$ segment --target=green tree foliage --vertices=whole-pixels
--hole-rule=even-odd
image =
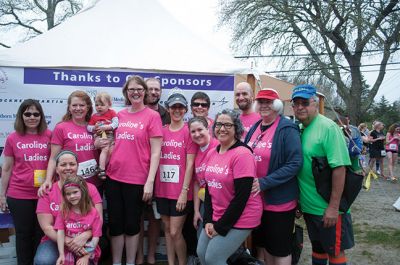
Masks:
[[[43,31],[48,30],[56,26],[79,11],[82,7],[82,0],[0,0],[0,31],[6,31],[20,29],[25,36],[25,40],[27,40],[42,33]],[[0,45],[7,48],[11,46],[5,43],[5,41],[0,39]]]
[[[370,117],[374,120],[378,120],[383,122],[387,128],[392,124],[398,122],[400,122],[400,101],[395,101],[392,105],[383,95],[378,102],[373,105],[370,112]]]
[[[226,0],[221,2],[221,23],[231,25],[233,29],[233,39],[234,47],[238,50],[243,50],[249,54],[261,54],[272,49],[272,54],[281,56],[280,64],[283,69],[291,70],[299,76],[306,76],[320,74],[332,81],[335,85],[337,94],[343,99],[352,120],[358,123],[363,114],[369,109],[377,93],[385,75],[387,65],[393,54],[399,49],[400,35],[400,7],[399,0],[382,1],[348,0],[337,1],[333,0],[307,0],[303,1],[293,0]],[[368,89],[361,70],[368,58],[377,62],[380,70],[373,84]],[[305,54],[302,56],[293,56],[293,54]]]

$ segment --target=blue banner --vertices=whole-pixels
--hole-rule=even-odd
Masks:
[[[49,85],[72,86],[99,87],[116,87],[121,88],[129,77],[133,75],[139,75],[146,79],[146,78],[155,77],[160,79],[162,88],[167,89],[178,87],[184,90],[199,90],[206,91],[208,90],[233,91],[234,85],[234,77],[230,75],[223,76],[219,75],[178,74],[169,74],[157,73],[105,71],[83,70],[49,69],[35,68],[24,68],[24,84],[36,84]]]

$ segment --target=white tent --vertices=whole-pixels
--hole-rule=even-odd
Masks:
[[[155,0],[99,0],[96,5],[81,12],[60,25],[25,43],[19,44],[13,48],[0,53],[0,66],[23,67],[66,67],[89,68],[126,68],[130,69],[169,72],[216,73],[240,73],[249,72],[247,65],[214,47],[204,39],[200,38],[179,22],[160,4]]]

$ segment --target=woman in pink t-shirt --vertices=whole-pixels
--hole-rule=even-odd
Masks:
[[[264,209],[260,227],[253,231],[253,240],[254,244],[257,248],[257,254],[258,258],[268,264],[275,265],[279,264],[286,265],[291,265],[291,243],[299,190],[296,176],[302,165],[302,155],[300,137],[300,132],[298,126],[291,121],[280,115],[283,111],[283,104],[279,98],[278,93],[272,89],[264,89],[259,91],[256,97],[256,109],[261,116],[261,120],[253,125],[246,137],[245,142],[252,148],[257,168],[257,175],[253,187],[253,192],[257,193],[261,191],[263,196]]]
[[[204,207],[205,181],[204,177],[205,163],[205,158],[208,152],[214,148],[218,145],[218,141],[210,136],[208,123],[206,118],[199,116],[198,117],[194,117],[189,120],[188,125],[192,140],[199,147],[195,158],[194,167],[194,180],[193,191],[194,211],[193,224],[196,229],[202,228],[202,218],[204,211]]]
[[[8,136],[5,143],[4,151],[4,160],[2,168],[0,196],[0,206],[3,211],[10,210],[16,231],[16,248],[18,264],[32,264],[35,252],[40,240],[42,233],[36,218],[35,211],[38,199],[37,194],[37,190],[44,180],[48,160],[50,153],[49,145],[51,133],[48,129],[42,107],[38,101],[30,99],[26,99],[20,106],[17,112],[14,126],[15,131]]]
[[[162,139],[162,125],[160,115],[155,111],[145,106],[145,98],[147,93],[147,86],[142,77],[138,76],[132,76],[127,81],[124,86],[122,91],[125,98],[125,103],[129,106],[118,113],[119,126],[115,131],[115,145],[107,169],[107,176],[105,188],[109,217],[109,223],[113,263],[117,264],[121,263],[123,249],[125,244],[126,250],[126,264],[134,264],[137,250],[139,237],[141,218],[145,201],[151,200],[153,193],[153,189],[155,177],[159,164]]]
[[[197,149],[196,145],[192,142],[187,125],[183,121],[184,116],[187,111],[187,100],[181,93],[173,93],[165,103],[167,109],[171,118],[171,123],[163,128],[163,139],[159,169],[155,184],[155,194],[158,212],[160,213],[165,227],[165,231],[168,259],[169,264],[175,264],[175,255],[177,255],[179,265],[186,265],[187,261],[186,252],[186,244],[182,234],[182,230],[188,210],[192,208],[193,191],[191,182],[192,178],[194,160]]]
[[[239,117],[239,113],[233,110],[226,109],[217,115],[213,128],[214,135],[219,142],[219,145],[208,153],[205,162],[206,167],[204,173],[206,183],[204,220],[205,226],[200,235],[197,250],[198,256],[202,264],[225,264],[229,256],[234,253],[250,233],[252,229],[256,228],[260,223],[262,212],[262,202],[260,194],[251,194],[252,185],[256,172],[256,168],[254,159],[251,149],[240,141],[244,129]]]
[[[66,180],[73,177],[76,177],[78,168],[77,155],[71,151],[65,150],[59,153],[54,159],[55,159],[56,172],[59,177],[59,179],[44,196],[39,198],[36,212],[39,223],[45,235],[36,252],[34,263],[36,265],[42,265],[55,264],[59,255],[57,247],[57,232],[54,226],[56,218],[59,212],[62,199],[62,194],[61,190]],[[85,244],[92,236],[92,232],[88,231],[73,238],[66,237],[65,246],[71,251],[77,255],[84,255],[88,253],[85,249]],[[102,204],[102,200],[96,188],[93,184],[87,183],[88,192],[96,209],[101,219],[103,209]]]
[[[395,169],[395,165],[397,164],[398,153],[398,149],[400,141],[400,124],[395,123],[390,126],[386,135],[386,142],[385,149],[387,154],[388,162],[389,176],[388,176],[392,181],[396,181],[398,179],[397,178],[394,174]]]
[[[61,122],[56,125],[53,131],[51,142],[51,153],[48,165],[45,183],[42,186],[39,191],[39,196],[46,192],[51,188],[55,171],[55,161],[54,159],[61,150],[68,150],[77,154],[79,166],[78,169],[78,174],[88,181],[96,186],[100,186],[101,182],[96,176],[98,153],[94,146],[94,138],[92,134],[87,131],[87,126],[93,111],[92,101],[87,93],[83,91],[78,90],[71,93],[68,98],[67,112],[63,117]]]

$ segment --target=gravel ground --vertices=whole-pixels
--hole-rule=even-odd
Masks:
[[[391,244],[389,246],[381,244],[376,244],[366,243],[364,237],[367,230],[372,231],[382,231],[387,230],[400,232],[400,212],[395,211],[392,205],[400,195],[400,186],[399,182],[393,183],[380,178],[371,182],[371,187],[369,191],[363,189],[352,206],[351,210],[355,235],[355,245],[353,249],[345,251],[348,258],[348,264],[357,265],[377,264],[382,265],[389,265],[400,264],[400,257],[399,259],[400,250],[392,245],[395,243],[400,246],[400,237],[393,237],[389,239]],[[299,264],[311,264],[311,248],[308,237],[305,231],[303,252]],[[397,165],[396,176],[400,176],[400,165]]]

